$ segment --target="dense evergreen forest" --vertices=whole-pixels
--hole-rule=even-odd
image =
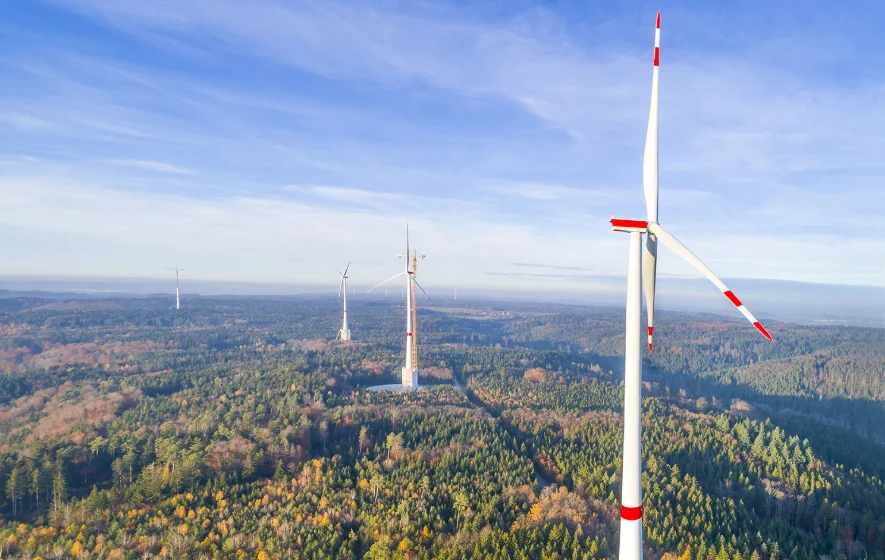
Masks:
[[[620,483],[623,310],[554,305],[457,301],[459,308],[424,308],[419,313],[421,391],[370,392],[368,386],[398,382],[404,310],[395,299],[355,299],[349,304],[354,342],[334,342],[340,319],[334,298],[187,298],[177,313],[165,298],[73,300],[0,299],[0,540],[2,558],[496,558],[592,559],[613,557],[617,550]],[[654,353],[644,355],[643,478],[647,556],[651,558],[764,560],[826,558],[885,558],[885,329],[771,324],[772,344],[739,319],[660,312]]]

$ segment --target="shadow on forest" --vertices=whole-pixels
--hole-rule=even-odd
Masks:
[[[694,400],[700,397],[719,399],[725,409],[733,399],[740,399],[749,403],[754,409],[746,414],[759,421],[769,418],[788,433],[808,440],[815,452],[829,462],[841,465],[845,469],[859,467],[869,474],[885,479],[885,403],[868,399],[824,398],[767,394],[748,386],[734,382],[726,383],[689,373],[673,373],[659,369],[643,361],[643,381],[658,383],[662,390],[669,386],[673,399],[678,398],[678,390],[685,390],[687,399]],[[582,355],[619,376],[623,376],[623,356],[604,356],[582,353]]]
[[[768,394],[730,378],[727,383],[700,373],[672,372],[660,369],[643,360],[643,381],[659,384],[662,392],[666,386],[670,388],[672,398],[678,402],[680,390],[685,390],[686,405],[693,406],[692,401],[702,397],[719,400],[722,409],[727,409],[732,400],[740,399],[749,403],[753,408],[744,414],[758,420],[770,419],[774,424],[802,439],[807,439],[817,454],[830,463],[841,465],[845,469],[859,467],[869,474],[885,479],[885,402],[861,398],[792,396]],[[542,340],[513,342],[507,340],[500,328],[492,330],[488,328],[493,321],[485,324],[467,319],[459,318],[451,322],[450,327],[465,328],[480,340],[471,341],[473,345],[491,345],[501,342],[505,347],[561,351],[579,356],[615,373],[615,382],[623,378],[623,356],[580,352],[569,344]],[[464,322],[475,323],[468,326]]]

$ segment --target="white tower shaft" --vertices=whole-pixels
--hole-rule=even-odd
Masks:
[[[180,302],[179,281],[179,272],[176,268],[176,310],[180,310]]]
[[[624,431],[623,455],[622,496],[619,560],[641,560],[643,556],[642,547],[642,500],[641,477],[641,372],[640,333],[641,311],[641,267],[642,233],[638,231],[629,231],[629,256],[626,309]]]
[[[348,326],[347,315],[347,287],[346,282],[347,278],[345,275],[342,279],[343,311],[343,318],[342,327],[339,336],[342,341],[347,341],[351,340],[351,333]]]
[[[412,290],[413,290],[411,274],[407,271],[405,276],[406,280],[406,286],[405,290],[407,315],[406,322],[406,340],[405,363],[402,372],[402,385],[411,387],[417,385],[416,373],[413,361],[413,337],[414,333],[412,319]]]
[[[347,293],[346,278],[344,278],[343,283],[343,325],[342,330],[347,331],[348,329],[347,314]]]

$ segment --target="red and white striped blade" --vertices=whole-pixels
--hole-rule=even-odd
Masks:
[[[653,334],[656,276],[657,238],[649,232],[643,252],[642,271],[642,277],[647,309],[647,324],[648,348],[651,353],[653,347]]]
[[[685,246],[659,224],[655,223],[649,223],[648,228],[650,233],[655,234],[663,244],[678,254],[700,271],[714,284],[720,289],[723,293],[738,309],[768,340],[772,340],[771,335],[723,282],[696,256]]]
[[[643,183],[647,209],[647,219],[651,222],[658,221],[658,116],[659,94],[659,66],[660,44],[660,12],[658,12],[656,24],[653,69],[652,91],[643,164]]]

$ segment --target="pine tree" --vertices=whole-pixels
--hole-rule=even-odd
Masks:
[[[65,502],[67,498],[67,483],[63,471],[59,465],[57,468],[53,481],[53,500],[54,506],[57,512],[59,504]]]
[[[467,496],[462,492],[458,492],[454,497],[454,506],[458,513],[456,521],[456,528],[460,528],[460,519],[462,515],[467,509],[469,505]]]
[[[37,508],[39,511],[39,495],[42,490],[43,477],[42,472],[39,466],[35,465],[31,471],[29,479],[30,490],[36,497],[36,502]]]
[[[17,512],[16,505],[16,501],[18,496],[21,491],[21,470],[16,466],[11,472],[7,481],[6,488],[6,495],[8,499],[11,499],[13,508],[13,516],[15,516]]]
[[[760,427],[760,431],[755,439],[751,448],[751,453],[756,457],[762,458],[765,448],[765,444],[764,429]]]
[[[366,426],[362,426],[359,432],[359,451],[364,452],[368,448],[369,442],[368,429]]]
[[[276,464],[275,472],[273,478],[277,481],[282,481],[286,479],[286,473],[283,467],[282,461],[278,460]]]

